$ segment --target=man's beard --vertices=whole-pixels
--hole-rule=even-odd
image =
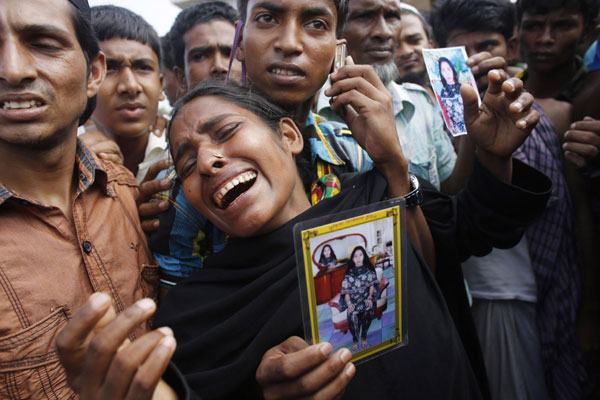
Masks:
[[[386,85],[393,81],[398,77],[399,73],[396,64],[392,61],[388,62],[390,63],[384,64],[376,64],[372,65],[375,72],[384,85]]]
[[[402,76],[399,76],[396,80],[397,83],[407,83],[405,82],[417,84],[421,86],[426,86],[427,82],[427,76],[426,71],[413,71],[409,72]]]

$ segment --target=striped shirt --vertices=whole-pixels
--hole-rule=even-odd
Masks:
[[[540,120],[535,129],[524,143],[512,156],[539,170],[549,177],[553,183],[553,191],[544,213],[526,232],[531,260],[536,279],[538,303],[537,308],[537,322],[548,390],[553,399],[564,400],[582,398],[581,386],[585,378],[585,374],[577,344],[575,328],[576,315],[581,291],[580,259],[575,236],[573,207],[563,172],[563,156],[557,133],[550,119],[538,105],[534,104],[533,108],[540,113]]]

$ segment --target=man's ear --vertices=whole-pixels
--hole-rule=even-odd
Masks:
[[[303,150],[304,144],[303,136],[297,126],[292,119],[285,117],[280,120],[279,125],[282,137],[281,138],[283,144],[285,148],[289,149],[293,156],[300,154]]]
[[[179,84],[180,90],[184,92],[188,91],[187,90],[187,85],[184,68],[183,70],[180,66],[173,66],[173,71]]]
[[[100,52],[90,63],[89,69],[90,69],[87,86],[87,97],[91,98],[96,95],[105,77],[106,73],[106,60],[104,52]]]
[[[235,53],[235,57],[239,62],[243,62],[245,61],[244,40],[244,36],[245,24],[244,26],[240,31],[238,41],[238,45]]]
[[[165,74],[161,73],[159,75],[159,79],[160,87],[159,85],[161,92],[159,97],[159,101],[161,101],[165,100],[165,95],[163,89],[164,79],[164,75]]]

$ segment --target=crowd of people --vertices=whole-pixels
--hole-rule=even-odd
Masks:
[[[428,13],[396,0],[238,0],[237,9],[221,1],[202,2],[181,10],[167,35],[160,37],[149,23],[128,9],[115,6],[90,7],[87,0],[1,0],[0,5],[0,365],[0,399],[227,398],[346,398],[587,400],[600,397],[600,253],[600,98],[599,1],[585,0],[434,0]],[[369,346],[367,337],[380,287],[367,248],[353,248],[341,286],[339,309],[347,313],[351,347],[336,350],[327,342],[312,344],[303,339],[303,324],[293,232],[296,223],[399,197],[406,198],[406,299],[407,345],[355,366],[351,353]],[[468,134],[454,137],[446,128],[426,71],[422,49],[464,46],[478,88],[461,84],[450,60],[439,58],[444,98],[453,98],[451,121]],[[319,267],[341,264],[329,244],[320,254]],[[333,69],[337,45],[347,45],[346,65]],[[159,102],[167,99],[173,109],[167,116],[159,113]]]

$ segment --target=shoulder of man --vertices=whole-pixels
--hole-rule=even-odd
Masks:
[[[429,104],[434,105],[433,101],[430,96],[428,92],[423,86],[413,83],[406,82],[399,85],[398,86],[405,91],[408,97],[413,101],[417,98],[420,100],[425,99]]]

